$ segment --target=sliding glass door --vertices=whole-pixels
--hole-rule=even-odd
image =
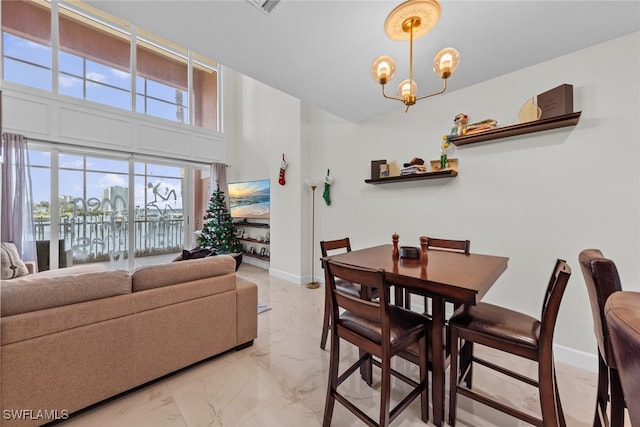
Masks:
[[[36,231],[39,270],[73,265],[100,262],[109,264],[110,268],[130,269],[140,265],[164,262],[176,256],[186,244],[193,242],[190,218],[193,214],[193,180],[194,170],[205,170],[202,166],[137,159],[129,156],[101,155],[68,151],[38,146],[30,150],[31,172],[33,182],[34,202],[33,212]]]

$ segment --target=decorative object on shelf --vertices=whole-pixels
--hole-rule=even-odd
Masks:
[[[270,242],[270,233],[268,230],[267,233],[265,235],[265,242]]]
[[[410,162],[402,164],[404,167],[400,170],[400,175],[408,175],[427,172],[426,167],[424,164],[424,160],[420,158],[414,158]]]
[[[464,134],[465,130],[468,123],[468,115],[467,115],[463,113],[458,113],[454,118],[454,123],[455,127],[453,128],[452,129],[450,135],[460,136]]]
[[[537,105],[541,108],[542,112],[540,119],[555,117],[567,114],[573,113],[573,86],[570,84],[563,84],[537,95]]]
[[[255,247],[253,246],[252,245],[249,249],[249,253],[252,254],[256,253],[255,252]]]
[[[260,252],[260,256],[266,256],[266,248],[262,247],[264,248],[261,248]]]
[[[204,217],[203,229],[198,237],[197,242],[199,247],[207,248],[214,251],[218,254],[227,254],[241,251],[242,246],[238,239],[225,198],[225,193],[221,191],[218,184],[216,191],[212,195],[209,201],[209,206]]]
[[[446,169],[448,167],[447,150],[450,147],[449,136],[445,135],[444,137],[443,135],[443,141],[441,145],[440,167],[440,170]]]
[[[401,258],[412,259],[418,259],[420,255],[419,249],[417,247],[407,246],[401,246],[399,249],[399,257]]]
[[[466,125],[462,135],[469,135],[487,131],[488,130],[495,129],[497,126],[497,121],[494,119],[486,119],[481,121]]]
[[[447,80],[455,71],[459,63],[460,57],[458,51],[452,48],[446,48],[439,51],[434,58],[433,70],[443,81],[443,88],[439,91],[421,96],[417,95],[418,88],[413,76],[413,41],[425,35],[438,23],[441,11],[439,0],[407,0],[392,10],[385,21],[385,31],[390,40],[409,40],[409,78],[401,82],[397,90],[397,97],[389,96],[385,93],[385,85],[395,76],[395,63],[392,58],[385,56],[378,57],[372,65],[372,78],[382,86],[382,94],[386,99],[398,100],[404,103],[406,113],[410,106],[415,104],[419,100],[444,93],[447,88]]]
[[[235,234],[237,238],[243,238],[244,234],[244,230],[240,228],[237,229]]]
[[[286,170],[288,166],[288,163],[286,162],[284,153],[283,153],[280,167],[279,176],[279,184],[283,186],[286,184],[285,173]]]
[[[371,163],[371,179],[376,179],[382,177],[382,167],[384,166],[385,171],[388,173],[387,162],[386,160],[372,160]]]
[[[450,170],[453,171],[458,171],[458,158],[450,158],[446,157],[446,167],[442,169],[442,158],[438,160],[430,160],[430,166],[432,172],[438,172]]]
[[[331,170],[327,169],[327,174],[324,180],[324,187],[323,198],[328,206],[331,204],[330,192],[330,188],[334,180],[330,175],[330,171]]]
[[[519,112],[518,117],[519,123],[525,123],[540,119],[542,112],[541,108],[536,105],[533,97],[528,99],[525,103],[521,108]]]
[[[309,283],[305,286],[310,289],[316,289],[320,287],[319,283],[315,281],[314,275],[315,255],[315,195],[315,191],[318,185],[319,180],[313,179],[309,179],[308,184],[312,192],[312,207],[311,230],[311,279]]]

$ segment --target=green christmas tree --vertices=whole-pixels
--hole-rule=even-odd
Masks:
[[[218,187],[209,200],[209,206],[204,217],[204,222],[202,231],[197,241],[199,247],[205,247],[214,251],[218,254],[224,254],[238,252],[242,252],[242,246],[235,234],[235,229],[232,222],[230,213],[226,205],[225,193]]]

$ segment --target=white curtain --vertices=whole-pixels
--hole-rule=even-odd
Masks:
[[[227,208],[229,208],[229,204],[227,175],[226,171],[227,165],[223,163],[214,162],[211,166],[211,173],[210,188],[209,195],[216,191],[218,187],[225,193],[225,199]]]
[[[33,209],[33,200],[29,164],[27,140],[24,136],[16,134],[2,133],[2,193],[0,218],[1,216],[1,241],[6,242],[14,242],[24,261],[36,261],[35,229],[32,215]]]

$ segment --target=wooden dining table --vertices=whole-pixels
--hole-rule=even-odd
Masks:
[[[428,249],[426,260],[394,257],[392,243],[363,249],[326,257],[339,262],[360,267],[385,270],[388,284],[408,289],[412,292],[430,297],[432,301],[431,343],[432,349],[432,389],[433,421],[436,426],[441,426],[444,418],[446,356],[445,339],[446,334],[445,302],[472,305],[477,304],[506,269],[508,262],[508,257],[472,253],[467,254],[443,250]]]

